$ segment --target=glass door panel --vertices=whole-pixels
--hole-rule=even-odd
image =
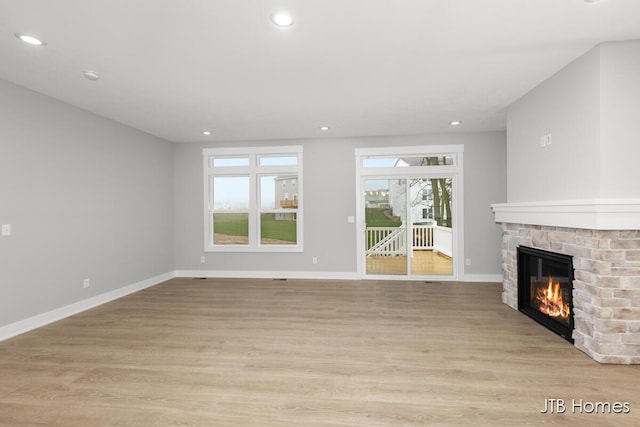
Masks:
[[[409,195],[411,250],[410,270],[412,275],[433,275],[444,276],[453,275],[453,221],[452,214],[453,186],[452,178],[428,178],[413,178],[409,180]]]
[[[407,200],[406,193],[407,179],[364,179],[364,186],[366,273],[378,275],[407,275],[408,270],[407,247]]]

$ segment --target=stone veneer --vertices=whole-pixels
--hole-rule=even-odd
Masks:
[[[502,223],[502,236],[503,302],[513,308],[518,310],[517,279],[517,246],[526,246],[573,256],[574,276],[573,300],[574,310],[574,345],[597,361],[603,363],[628,364],[640,364],[640,230],[599,230],[506,223]]]

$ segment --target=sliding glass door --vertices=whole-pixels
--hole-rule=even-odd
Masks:
[[[453,274],[453,179],[449,177],[399,177],[389,178],[377,177],[363,179],[363,200],[365,224],[365,271],[367,275],[449,276]]]
[[[440,145],[434,146],[360,148],[355,150],[357,175],[357,231],[358,271],[363,277],[388,278],[405,278],[431,280],[456,280],[461,270],[459,261],[463,256],[462,188],[463,176],[463,145]]]

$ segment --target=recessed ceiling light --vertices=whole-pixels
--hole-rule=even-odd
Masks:
[[[274,24],[280,27],[288,27],[292,25],[294,21],[293,22],[293,17],[287,12],[277,12],[271,16],[271,19]]]
[[[320,130],[324,131],[328,131],[329,129],[329,127],[327,126],[324,126],[320,127]]]
[[[594,3],[599,1],[601,0],[583,0],[587,3]]]
[[[88,80],[95,81],[99,79],[100,77],[99,73],[95,71],[91,70],[84,70],[83,73],[84,77],[88,79]]]
[[[14,33],[15,37],[16,37],[22,41],[31,45],[38,46],[45,46],[46,44],[47,43],[33,36],[20,33],[15,32],[17,33]]]
[[[455,121],[451,121],[450,124],[450,125],[455,126],[459,125],[463,122],[456,120]]]
[[[202,134],[207,136],[210,135],[211,135],[211,131],[205,130],[201,132],[203,133]]]

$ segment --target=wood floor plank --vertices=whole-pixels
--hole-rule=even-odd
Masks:
[[[500,284],[443,282],[220,279],[176,279],[0,343],[0,426],[337,426],[526,425],[640,426],[640,366],[600,365],[553,333],[500,302]],[[592,414],[572,411],[572,400],[587,402],[629,402],[630,414]],[[546,399],[565,399],[567,414],[540,414]]]

